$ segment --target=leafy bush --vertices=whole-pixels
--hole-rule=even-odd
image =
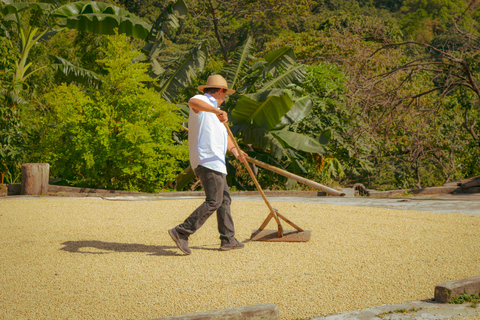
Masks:
[[[106,71],[106,75],[102,76],[102,88],[83,91],[78,86],[62,84],[46,95],[46,99],[52,110],[52,115],[48,120],[49,128],[43,141],[45,153],[43,159],[51,164],[52,174],[71,182],[73,185],[148,192],[157,192],[168,181],[175,177],[180,170],[179,161],[186,160],[188,149],[186,145],[176,144],[172,137],[175,131],[181,130],[181,119],[176,112],[176,107],[162,99],[153,89],[147,88],[145,84],[154,81],[147,73],[149,64],[131,62],[140,54],[122,35],[109,36],[104,59],[98,61]]]
[[[28,149],[26,143],[30,129],[22,117],[23,105],[27,103],[18,95],[22,88],[22,83],[13,81],[15,64],[19,54],[12,45],[11,41],[4,37],[0,37],[0,137],[0,183],[14,183],[19,174],[23,158]]]

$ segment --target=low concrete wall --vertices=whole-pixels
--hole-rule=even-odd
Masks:
[[[219,310],[215,310],[206,312],[196,313],[184,315],[179,315],[170,317],[155,319],[158,320],[206,320],[220,320],[224,319],[233,320],[276,320],[280,319],[278,306],[269,303],[267,304],[263,304]]]
[[[151,196],[174,197],[188,196],[192,197],[204,197],[205,193],[202,191],[197,191],[191,192],[187,191],[177,192],[145,193],[117,190],[110,190],[91,188],[81,188],[77,187],[61,186],[49,184],[48,189],[48,195],[55,196],[83,196],[88,197],[121,196]],[[269,197],[282,196],[292,196],[313,197],[322,196],[321,192],[315,191],[267,191],[269,190],[263,192]],[[9,196],[17,195],[21,194],[21,184],[8,184],[7,187]],[[240,196],[259,195],[259,191],[242,191],[238,192],[231,192],[231,196]]]
[[[469,295],[473,294],[478,295],[480,294],[480,276],[463,279],[447,282],[440,284],[435,287],[435,300],[441,302],[445,303],[450,302],[453,297],[458,297],[465,293]]]
[[[405,196],[410,194],[417,195],[427,195],[446,194],[463,193],[461,188],[457,186],[451,186],[449,187],[434,187],[418,189],[393,190],[387,191],[370,191],[368,196],[375,197],[384,197]]]
[[[8,192],[7,194],[8,196],[19,195],[21,194],[21,184],[8,184],[7,186]]]

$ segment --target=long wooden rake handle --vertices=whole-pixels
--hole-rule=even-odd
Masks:
[[[278,235],[279,237],[283,237],[283,228],[278,217],[277,212],[271,205],[267,199],[253,172],[247,160],[245,158],[243,162],[250,175],[256,186],[266,204],[270,211],[270,215],[274,218],[278,226]],[[237,150],[240,154],[241,151],[228,124],[224,123],[225,126],[229,135],[232,139]],[[265,226],[262,225],[264,229]]]
[[[263,168],[284,176],[286,177],[307,185],[314,188],[325,192],[326,193],[336,196],[345,196],[345,193],[336,190],[325,186],[314,181],[306,179],[279,168],[270,165],[253,158],[247,157],[246,159],[251,162]]]

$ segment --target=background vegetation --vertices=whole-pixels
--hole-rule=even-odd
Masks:
[[[243,148],[259,159],[330,186],[363,183],[366,187],[377,190],[437,186],[450,181],[480,175],[479,102],[480,0],[261,0],[257,1],[241,0],[107,0],[97,2],[0,0],[0,182],[19,183],[22,162],[50,162],[52,177],[70,185],[153,192],[175,189],[194,189],[197,185],[188,166],[186,118],[186,102],[211,73],[222,73],[237,91],[226,103],[234,133]],[[243,166],[231,159],[229,167],[231,183],[238,189],[254,189]],[[303,187],[260,169],[259,180],[263,188],[278,189]]]

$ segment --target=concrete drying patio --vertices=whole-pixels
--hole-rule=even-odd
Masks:
[[[443,282],[480,275],[480,216],[474,214],[438,213],[422,211],[396,210],[379,207],[316,203],[312,201],[281,201],[275,197],[270,199],[275,208],[299,225],[312,232],[312,239],[306,243],[248,242],[251,232],[259,226],[269,212],[264,203],[255,199],[235,199],[232,208],[239,240],[246,242],[245,249],[220,253],[215,217],[211,218],[191,239],[192,256],[183,256],[168,236],[167,229],[181,222],[203,200],[199,198],[150,201],[145,199],[111,201],[98,198],[20,197],[4,197],[0,202],[0,315],[0,319],[151,319],[182,314],[266,303],[272,303],[279,307],[281,319],[315,318],[379,306],[432,299],[435,285]]]

